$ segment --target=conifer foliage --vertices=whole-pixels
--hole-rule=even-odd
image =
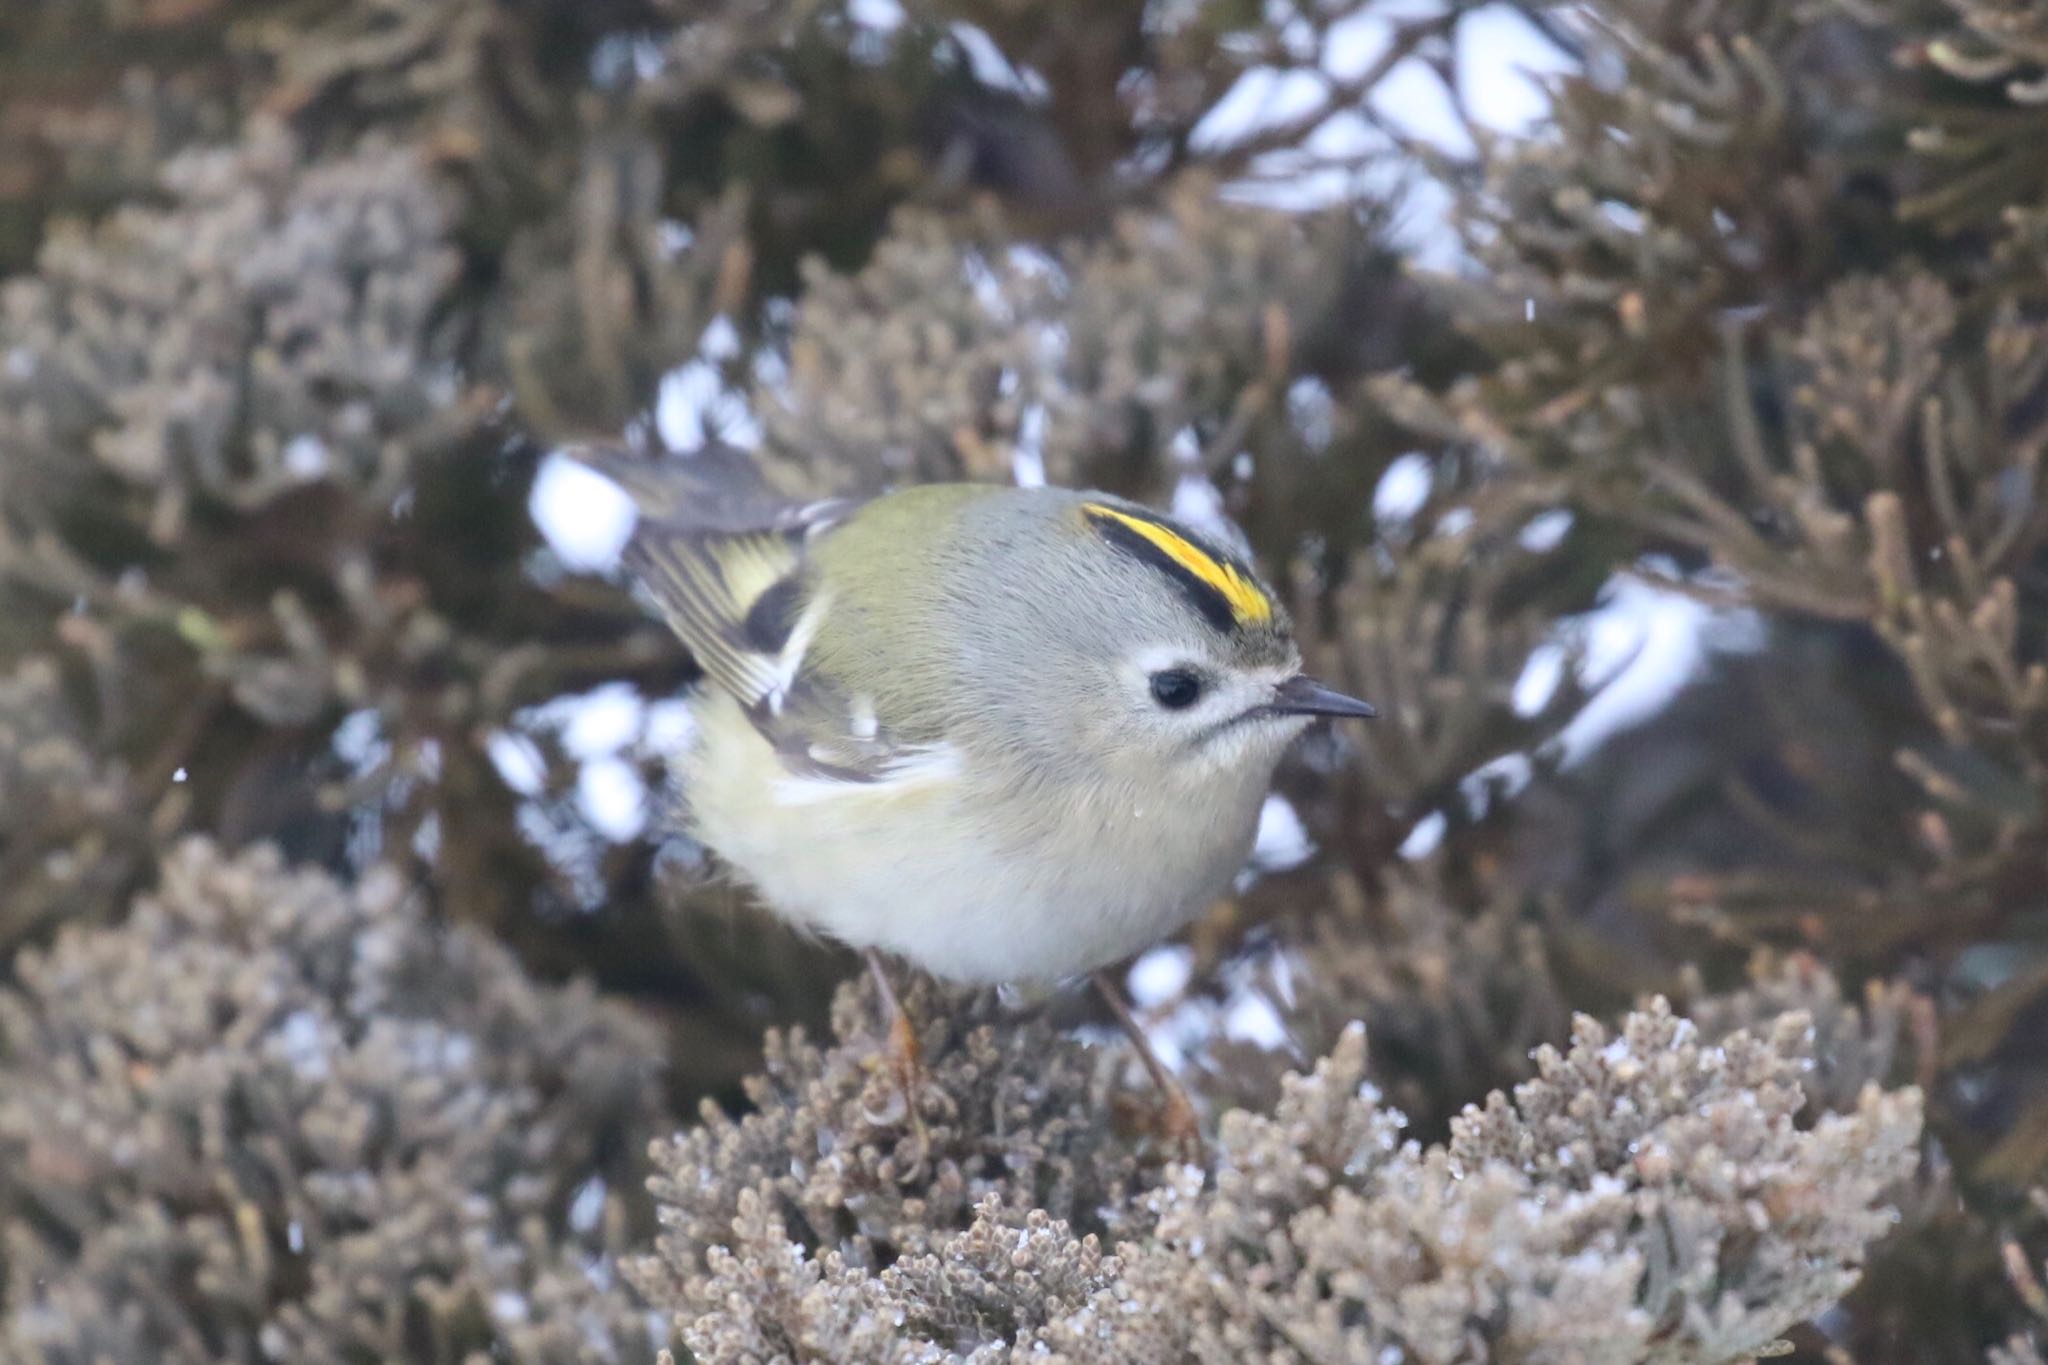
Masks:
[[[210,1361],[1510,1361],[2040,1361],[2048,1345],[2048,503],[2048,10],[2036,0],[1039,0],[20,0],[0,6],[0,1360],[46,1364]],[[1382,705],[1376,725],[1308,740],[1285,767],[1258,859],[1235,893],[1140,973],[1143,1013],[1178,1057],[1213,1133],[1199,1164],[1157,1140],[1141,1071],[1070,999],[1031,1007],[914,983],[932,1079],[908,1108],[853,962],[747,908],[667,816],[689,658],[630,595],[604,550],[606,490],[554,452],[593,437],[663,456],[723,442],[820,494],[947,478],[1094,485],[1237,526],[1298,620],[1312,671]]]

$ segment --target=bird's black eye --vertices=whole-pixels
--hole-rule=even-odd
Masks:
[[[1150,689],[1154,698],[1160,705],[1169,709],[1184,709],[1192,705],[1199,699],[1202,689],[1201,679],[1191,671],[1176,668],[1153,673],[1150,678]]]

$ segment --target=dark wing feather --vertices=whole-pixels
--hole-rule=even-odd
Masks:
[[[655,523],[640,527],[626,550],[626,561],[711,681],[750,708],[777,710],[792,672],[785,657],[793,641],[795,612],[802,595],[800,541],[784,533],[716,534],[680,533]]]
[[[805,605],[804,541],[842,518],[855,504],[848,500],[802,503],[776,495],[744,453],[716,444],[690,457],[649,458],[603,447],[579,447],[570,454],[627,490],[641,515],[625,553],[627,566],[646,588],[711,681],[732,694],[749,709],[777,710],[801,660],[790,656]]]
[[[873,783],[898,773],[923,750],[896,743],[862,700],[845,696],[804,668],[804,653],[826,603],[819,600],[807,578],[805,546],[854,510],[855,500],[800,503],[775,496],[744,456],[731,451],[657,460],[595,449],[572,452],[632,495],[641,515],[625,553],[627,567],[643,585],[713,684],[734,696],[795,776]]]

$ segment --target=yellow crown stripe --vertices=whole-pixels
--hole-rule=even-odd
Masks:
[[[1273,605],[1257,583],[1228,563],[1223,563],[1197,545],[1162,524],[1130,514],[1104,504],[1086,503],[1082,509],[1090,515],[1114,520],[1148,541],[1175,563],[1222,596],[1239,624],[1265,623],[1273,617]]]

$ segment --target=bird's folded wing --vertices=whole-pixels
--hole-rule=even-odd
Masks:
[[[695,532],[643,521],[627,547],[625,559],[713,684],[733,695],[748,712],[781,713],[827,602],[805,591],[800,538],[778,531],[727,534]]]
[[[723,459],[636,459],[619,452],[577,451],[576,456],[619,484],[635,499],[641,514],[624,558],[713,685],[733,696],[794,777],[807,782],[867,784],[922,779],[944,769],[941,750],[897,736],[875,713],[872,699],[849,695],[805,668],[807,651],[832,602],[806,575],[806,545],[848,515],[858,503],[850,500],[804,503],[776,499],[744,465]]]

